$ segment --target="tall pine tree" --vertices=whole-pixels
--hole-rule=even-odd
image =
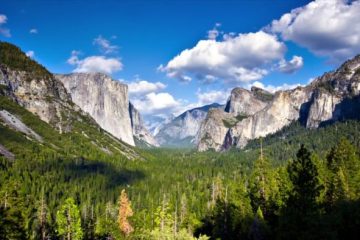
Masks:
[[[83,237],[83,232],[81,226],[81,222],[80,213],[78,208],[73,198],[67,198],[64,203],[57,212],[56,216],[57,230],[58,235],[63,239],[70,240],[81,240]]]

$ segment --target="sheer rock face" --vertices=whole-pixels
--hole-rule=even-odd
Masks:
[[[186,111],[163,126],[161,128],[155,137],[160,145],[173,146],[177,146],[181,145],[185,146],[196,145],[198,141],[198,134],[201,124],[205,119],[208,111],[212,108],[218,108],[223,106],[215,103],[208,105],[202,107],[196,108]]]
[[[309,116],[307,120],[306,125],[308,128],[316,128],[321,124],[319,123],[324,122],[330,119],[336,118],[340,114],[339,110],[335,110],[336,105],[337,105],[342,101],[341,97],[334,95],[330,94],[329,92],[323,91],[317,91],[315,92],[314,93],[313,99],[309,112]]]
[[[273,101],[268,104],[264,109],[256,113],[252,116],[237,123],[234,127],[229,130],[230,135],[233,139],[233,145],[239,147],[243,147],[247,144],[248,140],[254,139],[259,137],[263,137],[269,134],[273,133],[290,124],[291,122],[300,118],[301,108],[311,99],[311,93],[304,88],[299,88],[289,91],[281,91],[276,94]]]
[[[62,82],[67,90],[71,95],[72,101],[80,107],[84,111],[88,113],[102,128],[121,140],[133,146],[135,145],[132,130],[129,109],[128,89],[127,85],[121,83],[113,80],[109,77],[100,73],[73,73],[75,74],[61,75],[56,75],[56,78]]]
[[[69,119],[71,118],[71,114],[70,109],[75,110],[80,110],[72,104],[70,95],[67,92],[62,83],[56,80],[53,76],[49,76],[39,79],[34,78],[26,72],[22,71],[11,70],[5,66],[0,66],[0,85],[4,86],[4,93],[14,100],[21,106],[40,117],[40,119],[56,127],[61,132],[66,132],[70,131],[71,127]]]
[[[306,87],[299,87],[293,90],[279,91],[273,96],[258,89],[251,91],[237,88],[233,90],[225,109],[227,111],[210,112],[203,123],[199,135],[198,151],[203,151],[211,149],[218,151],[227,149],[233,146],[243,148],[249,140],[268,135],[277,131],[295,121],[299,121],[309,128],[316,128],[324,124],[344,119],[360,119],[360,55],[353,59],[346,62],[336,71],[324,74],[323,76],[316,79]],[[234,122],[224,124],[232,118]],[[238,118],[239,114],[246,116]]]
[[[252,115],[257,112],[264,108],[264,107],[268,104],[264,101],[259,100],[252,90],[250,93],[250,91],[242,88],[236,88],[231,91],[231,93],[230,97],[225,108],[225,111],[231,113],[235,115]]]
[[[205,151],[210,149],[214,149],[215,151],[219,151],[223,149],[223,145],[225,141],[226,134],[227,134],[229,129],[225,126],[224,121],[228,120],[233,118],[233,116],[221,109],[210,109],[205,120],[201,125],[199,132],[199,136],[198,151]]]
[[[151,146],[154,146],[158,147],[159,145],[157,142],[145,126],[144,123],[140,114],[134,106],[130,103],[129,104],[129,112],[131,120],[131,124],[132,128],[133,136],[139,140]]]

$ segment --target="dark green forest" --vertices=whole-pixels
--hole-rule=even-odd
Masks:
[[[99,129],[89,129],[79,123],[71,133],[59,134],[53,128],[5,97],[1,97],[1,107],[15,113],[28,125],[44,136],[44,144],[30,141],[22,134],[1,125],[0,143],[16,154],[15,161],[0,157],[0,239],[69,239],[67,233],[71,232],[70,239],[206,239],[318,239],[357,239],[360,233],[360,208],[359,131],[360,123],[356,121],[341,122],[314,130],[309,130],[296,123],[273,135],[252,141],[245,150],[233,149],[223,153],[210,152],[200,153],[190,149],[136,149],[138,157],[130,160],[117,153],[109,154],[96,147],[81,132],[85,131],[87,136],[99,139],[99,144],[106,144],[108,140]],[[132,213],[128,220],[134,230],[127,235],[119,227],[118,217],[120,193],[124,188],[131,203]],[[78,218],[68,222],[60,221],[68,208],[72,210]]]
[[[225,152],[198,152],[193,149],[168,149],[164,148],[144,149],[131,147],[119,141],[103,130],[89,117],[72,111],[71,131],[61,134],[51,126],[20,106],[6,95],[6,86],[0,85],[0,110],[5,110],[15,115],[42,137],[44,141],[36,141],[21,133],[12,129],[0,120],[0,145],[14,154],[14,158],[0,156],[0,239],[64,239],[68,240],[89,239],[150,239],[159,240],[221,239],[225,240],[256,239],[359,239],[360,232],[360,122],[353,120],[339,122],[316,129],[307,129],[299,123],[295,122],[276,133],[263,138],[250,141],[244,150],[232,149]],[[11,69],[27,71],[29,79],[38,78],[52,80],[52,75],[43,67],[25,57],[21,50],[8,44],[1,43],[0,62]]]

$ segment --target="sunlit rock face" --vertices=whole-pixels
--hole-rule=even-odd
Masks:
[[[102,128],[121,140],[133,146],[135,146],[129,111],[128,86],[112,79],[106,75],[101,73],[72,73],[74,74],[60,75],[56,75],[56,78],[60,80],[71,95],[72,101],[91,116]]]
[[[259,88],[254,88],[250,91],[245,89],[237,88],[233,89],[224,110],[210,111],[200,127],[199,136],[198,151],[204,151],[212,149],[218,151],[225,150],[231,147],[236,147],[243,148],[247,144],[249,140],[259,138],[275,132],[295,121],[300,121],[300,123],[309,128],[314,128],[340,120],[349,119],[360,119],[360,55],[342,64],[340,68],[335,71],[327,73],[315,80],[307,86],[284,91],[278,91],[273,95]]]
[[[206,105],[201,107],[188,110],[183,113],[172,120],[168,123],[163,125],[159,130],[155,137],[159,144],[163,146],[188,147],[192,146],[196,146],[198,139],[198,134],[201,124],[205,120],[208,110],[214,108],[223,108],[221,104],[213,103],[215,104]]]
[[[39,78],[35,78],[30,74],[24,71],[12,70],[6,66],[0,65],[0,83],[4,88],[4,93],[14,100],[21,106],[25,108],[29,111],[39,116],[40,119],[52,125],[61,132],[65,132],[70,131],[71,125],[69,120],[71,117],[71,110],[76,110],[76,107],[72,105],[71,98],[61,82],[54,78],[51,74],[43,76]]]
[[[129,111],[133,135],[136,139],[149,146],[149,147],[153,146],[158,147],[159,145],[152,135],[145,126],[145,125],[140,114],[136,108],[134,107],[132,103],[129,103]]]

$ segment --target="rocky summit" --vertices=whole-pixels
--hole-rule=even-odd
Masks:
[[[128,86],[118,81],[113,80],[107,75],[100,73],[73,73],[71,74],[61,74],[55,75],[56,79],[63,83],[66,89],[70,94],[73,102],[92,117],[102,128],[121,140],[133,146],[135,145],[134,136],[139,141],[152,146],[157,146],[156,142],[143,123],[140,114],[129,101],[128,96]]]
[[[315,79],[312,83],[306,86],[284,91],[278,91],[273,94],[258,88],[252,88],[251,91],[240,88],[234,88],[224,110],[218,109],[209,112],[201,125],[199,133],[199,142],[197,147],[199,151],[205,151],[211,149],[218,151],[224,150],[234,147],[243,148],[249,140],[264,137],[269,134],[274,133],[293,122],[298,121],[308,128],[314,128],[340,120],[359,118],[360,114],[360,56],[358,56],[344,63],[340,68],[335,71],[327,73],[320,77]]]
[[[173,119],[168,123],[164,124],[159,130],[155,137],[159,144],[163,146],[180,147],[185,147],[196,146],[198,139],[198,134],[201,124],[206,117],[208,111],[213,108],[223,108],[223,106],[214,102],[213,104],[207,105],[200,107],[188,110]]]
[[[129,115],[130,115],[132,131],[136,145],[138,146],[142,146],[144,145],[148,147],[158,147],[159,145],[155,139],[145,126],[145,125],[141,116],[141,115],[138,110],[134,107],[132,103],[130,101],[129,106]]]
[[[132,132],[131,121],[128,109],[129,105],[128,94],[128,89],[127,85],[114,81],[106,75],[101,73],[72,73],[74,74],[56,75],[56,78],[62,82],[67,90],[71,95],[73,102],[79,106],[82,110],[86,112],[104,129],[123,141],[131,145],[135,145]]]

